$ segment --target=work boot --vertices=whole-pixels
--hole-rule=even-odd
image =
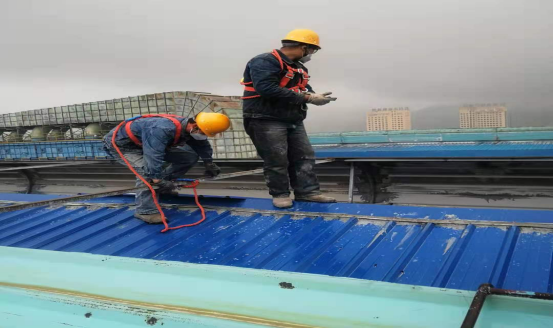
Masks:
[[[168,195],[177,196],[178,194],[177,188],[179,188],[172,181],[168,180],[161,180],[160,182],[156,184],[159,187],[157,192],[161,195]]]
[[[297,201],[311,202],[326,203],[333,203],[337,202],[335,198],[319,194],[320,195],[300,196],[296,196],[295,199]]]
[[[273,200],[273,205],[278,208],[288,208],[293,206],[293,202],[291,198],[287,196],[285,197],[274,197]]]
[[[135,212],[134,217],[139,219],[147,223],[152,224],[156,224],[163,223],[161,216],[159,213],[155,214],[140,214],[136,213]]]

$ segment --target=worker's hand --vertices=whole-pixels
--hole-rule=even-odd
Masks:
[[[221,170],[215,163],[211,162],[204,162],[205,171],[204,173],[205,175],[210,177],[214,177],[218,176],[221,172]]]
[[[308,103],[318,106],[327,105],[330,101],[334,101],[338,98],[333,98],[328,96],[332,94],[332,92],[324,92],[326,93],[318,94],[310,94],[309,96]]]

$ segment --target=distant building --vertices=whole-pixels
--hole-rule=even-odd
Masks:
[[[384,108],[372,109],[367,115],[367,131],[374,131],[397,130],[411,130],[411,117],[409,108],[405,107],[406,108],[401,107],[399,108]]]
[[[506,123],[507,109],[505,104],[477,104],[475,105],[465,105],[459,108],[460,128],[491,128],[506,127]]]

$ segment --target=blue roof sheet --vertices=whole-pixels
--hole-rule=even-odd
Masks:
[[[553,157],[553,142],[537,142],[496,142],[474,143],[443,143],[439,142],[429,143],[420,143],[374,144],[319,146],[315,147],[317,156],[323,158],[522,158],[526,157],[531,158],[549,158]]]
[[[547,292],[553,292],[553,226],[542,226],[553,221],[552,211],[411,207],[353,204],[317,204],[299,203],[289,211],[274,210],[267,199],[203,198],[202,203],[208,207],[207,221],[198,226],[160,234],[160,225],[149,225],[133,218],[133,212],[128,206],[133,197],[122,196],[88,201],[88,207],[75,204],[67,207],[38,208],[0,214],[0,246],[5,246],[141,258],[309,273],[427,286],[474,290],[482,283],[489,282],[500,288]],[[176,197],[165,201],[183,207],[164,210],[174,226],[199,220],[200,212],[196,209],[183,208],[193,204],[189,197]],[[9,201],[36,200],[53,196],[3,195],[0,198]],[[360,215],[372,216],[377,218],[365,218]],[[437,221],[423,222],[417,219]]]

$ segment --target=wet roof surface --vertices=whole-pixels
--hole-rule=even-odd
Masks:
[[[65,207],[30,209],[0,214],[0,246],[5,246],[175,261],[311,273],[428,286],[475,290],[481,283],[490,282],[500,288],[547,292],[553,292],[553,229],[542,223],[553,223],[553,211],[415,207],[354,204],[316,204],[300,203],[288,211],[275,210],[265,199],[205,198],[201,202],[208,208],[207,221],[198,226],[162,233],[160,225],[149,225],[132,217],[132,196],[118,196],[87,201],[87,206],[75,204]],[[181,208],[165,209],[172,226],[198,221],[201,212],[194,208],[190,198],[183,196],[164,200]],[[7,201],[34,201],[51,198],[56,196],[0,194],[0,199]],[[365,218],[359,216],[376,216],[381,218]]]

